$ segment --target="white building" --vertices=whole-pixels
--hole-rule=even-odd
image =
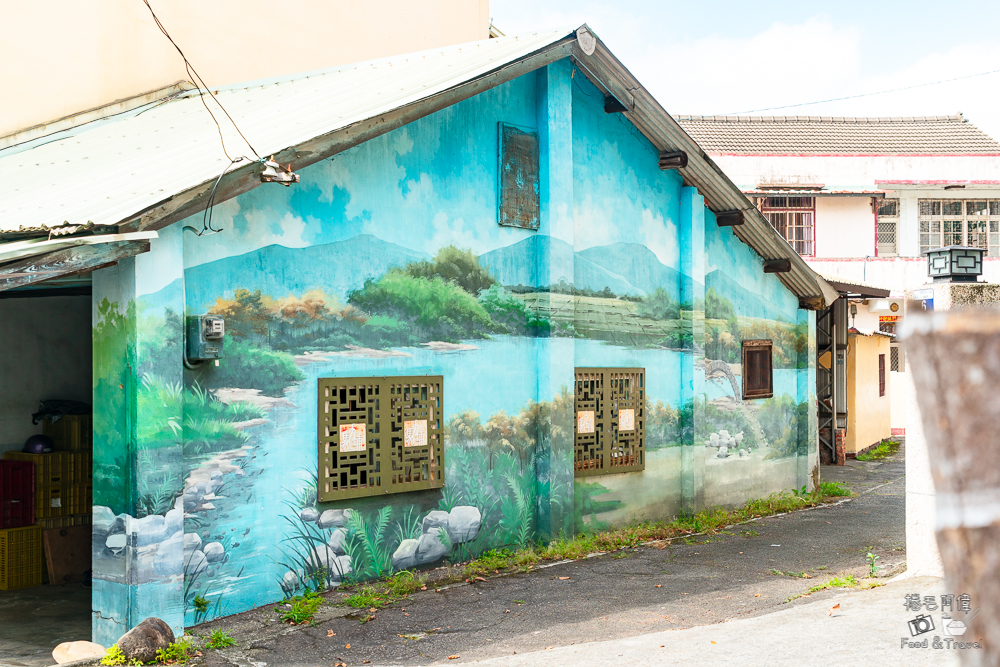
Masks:
[[[676,119],[722,169],[741,188],[816,271],[823,275],[890,288],[893,298],[855,303],[851,324],[864,331],[879,328],[893,332],[895,319],[902,315],[903,295],[928,283],[926,250],[951,245],[966,245],[987,249],[982,273],[987,282],[1000,282],[1000,144],[959,115],[951,116],[899,118],[680,116]],[[906,368],[901,352],[894,345],[891,358],[893,394],[892,423],[894,433],[906,428],[901,377],[895,377]]]

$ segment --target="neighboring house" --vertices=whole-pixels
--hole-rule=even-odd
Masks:
[[[847,381],[847,406],[848,422],[845,441],[845,454],[855,456],[879,444],[892,436],[890,423],[891,391],[889,380],[890,335],[877,331],[866,334],[853,327],[848,332],[848,343],[846,359]]]
[[[0,293],[0,323],[15,304],[22,318],[0,343],[19,354],[4,382],[11,387],[35,373],[29,347],[15,342],[36,315],[81,299],[93,328],[69,329],[45,351],[45,364],[93,351],[94,455],[94,639],[106,645],[149,614],[162,617],[176,629],[279,600],[289,594],[475,555],[489,549],[730,504],[818,481],[815,310],[828,308],[838,294],[802,260],[605,46],[586,27],[505,38],[212,91],[255,147],[301,177],[287,188],[260,184],[265,166],[254,159],[233,164],[221,154],[216,128],[194,92],[0,151],[0,178],[11,194],[0,200]],[[254,155],[224,123],[230,153]],[[225,318],[221,354],[216,324],[202,315]],[[41,298],[48,287],[84,295]]]
[[[325,0],[298,0],[293,10],[280,4],[248,3],[241,0],[149,0],[160,21],[210,87],[321,69],[484,39],[489,36],[489,0],[372,0],[365,2],[329,2]],[[125,2],[4,3],[4,21],[0,23],[0,43],[17,56],[0,62],[5,99],[18,102],[5,104],[0,119],[0,148],[5,135],[39,125],[39,136],[94,118],[97,108],[111,106],[120,111],[154,101],[154,92],[193,78],[178,53],[158,28],[147,6],[140,0]]]
[[[890,289],[892,298],[854,300],[863,320],[868,316],[880,318],[857,326],[863,330],[894,332],[907,293],[928,283],[926,250],[949,245],[968,245],[987,249],[982,275],[989,282],[1000,282],[1000,145],[959,114],[955,116],[897,118],[677,116],[678,123],[705,148],[707,153],[759,208],[815,270],[825,276]],[[906,430],[902,387],[895,381],[898,396],[891,421],[897,434]],[[893,342],[890,352],[890,371],[906,372],[902,350]]]

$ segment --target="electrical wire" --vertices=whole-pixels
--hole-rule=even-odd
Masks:
[[[219,185],[226,172],[236,163],[245,160],[250,160],[246,157],[242,156],[231,160],[230,164],[225,167],[216,180],[209,196],[203,217],[203,226],[200,231],[191,226],[184,226],[182,230],[190,230],[198,236],[220,233],[223,229],[216,229],[212,227],[211,222],[216,192]]]
[[[199,96],[204,106],[216,125],[223,151],[227,158],[231,160],[230,166],[243,158],[233,159],[227,152],[221,128],[218,121],[213,114],[204,98],[205,94],[209,92],[209,88],[163,25],[155,13],[148,0],[142,0],[150,12],[157,26],[178,52],[184,61],[186,70],[193,83],[199,91]],[[222,104],[214,95],[210,95],[229,120],[250,149],[259,160],[263,160],[239,128],[235,121]]]
[[[974,78],[993,74],[1000,73],[1000,69],[943,80],[919,84],[893,89],[836,98],[812,102],[741,111],[735,112],[731,112],[724,115],[737,115],[792,108],[807,106],[859,98],[903,91],[946,83]]]

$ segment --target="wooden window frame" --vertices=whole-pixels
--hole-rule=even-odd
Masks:
[[[879,354],[878,357],[879,390],[879,398],[886,396],[886,354]]]
[[[641,471],[645,469],[645,368],[576,368],[574,379],[574,477],[583,477]],[[622,410],[632,410],[632,429],[621,430]],[[580,433],[581,415],[584,411],[590,413],[590,431]]]
[[[500,122],[498,128],[497,221],[500,226],[514,227],[537,231],[540,226],[540,144],[538,131]]]
[[[439,488],[444,487],[444,376],[384,376],[372,377],[318,378],[318,449],[317,499],[322,502]],[[365,424],[364,447],[346,452],[340,450],[342,431],[340,427]],[[408,422],[425,422],[408,430]]]
[[[744,340],[742,344],[742,398],[746,400],[772,398],[773,394],[773,341],[767,339],[763,340]],[[750,376],[748,371],[751,366],[748,362],[749,355],[766,353],[768,362],[768,369],[766,386],[747,386],[753,383],[748,382]]]
[[[771,224],[786,240],[800,256],[812,257],[816,256],[816,197],[784,196],[769,196],[762,199],[760,211]],[[789,232],[788,217],[793,216],[801,216],[802,221],[808,220],[808,224],[794,224],[791,228],[800,228],[809,230],[807,234],[802,234],[807,238],[789,238]]]

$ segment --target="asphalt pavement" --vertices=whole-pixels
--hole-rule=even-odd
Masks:
[[[645,546],[571,562],[549,564],[535,571],[417,593],[408,600],[377,611],[373,620],[361,621],[371,613],[335,606],[342,593],[331,590],[313,626],[290,626],[279,623],[272,605],[190,629],[198,635],[225,628],[237,641],[235,648],[206,652],[197,663],[213,666],[365,664],[378,665],[454,663],[504,658],[517,661],[509,664],[547,664],[561,651],[567,661],[577,645],[590,643],[588,650],[607,654],[599,642],[637,642],[668,630],[679,636],[706,631],[695,627],[734,621],[748,625],[749,633],[768,633],[789,619],[818,617],[842,588],[799,597],[810,587],[846,572],[860,577],[869,573],[865,557],[869,549],[878,556],[884,578],[905,568],[903,451],[883,463],[850,461],[846,467],[823,466],[823,481],[841,481],[859,494],[843,503],[763,519],[732,527],[723,534]],[[859,599],[888,601],[895,586],[851,593]],[[853,626],[843,620],[838,631],[847,645],[867,620]],[[806,652],[814,636],[810,633],[797,642]],[[538,656],[537,662],[524,662],[527,653]],[[809,633],[821,630],[805,624]]]

